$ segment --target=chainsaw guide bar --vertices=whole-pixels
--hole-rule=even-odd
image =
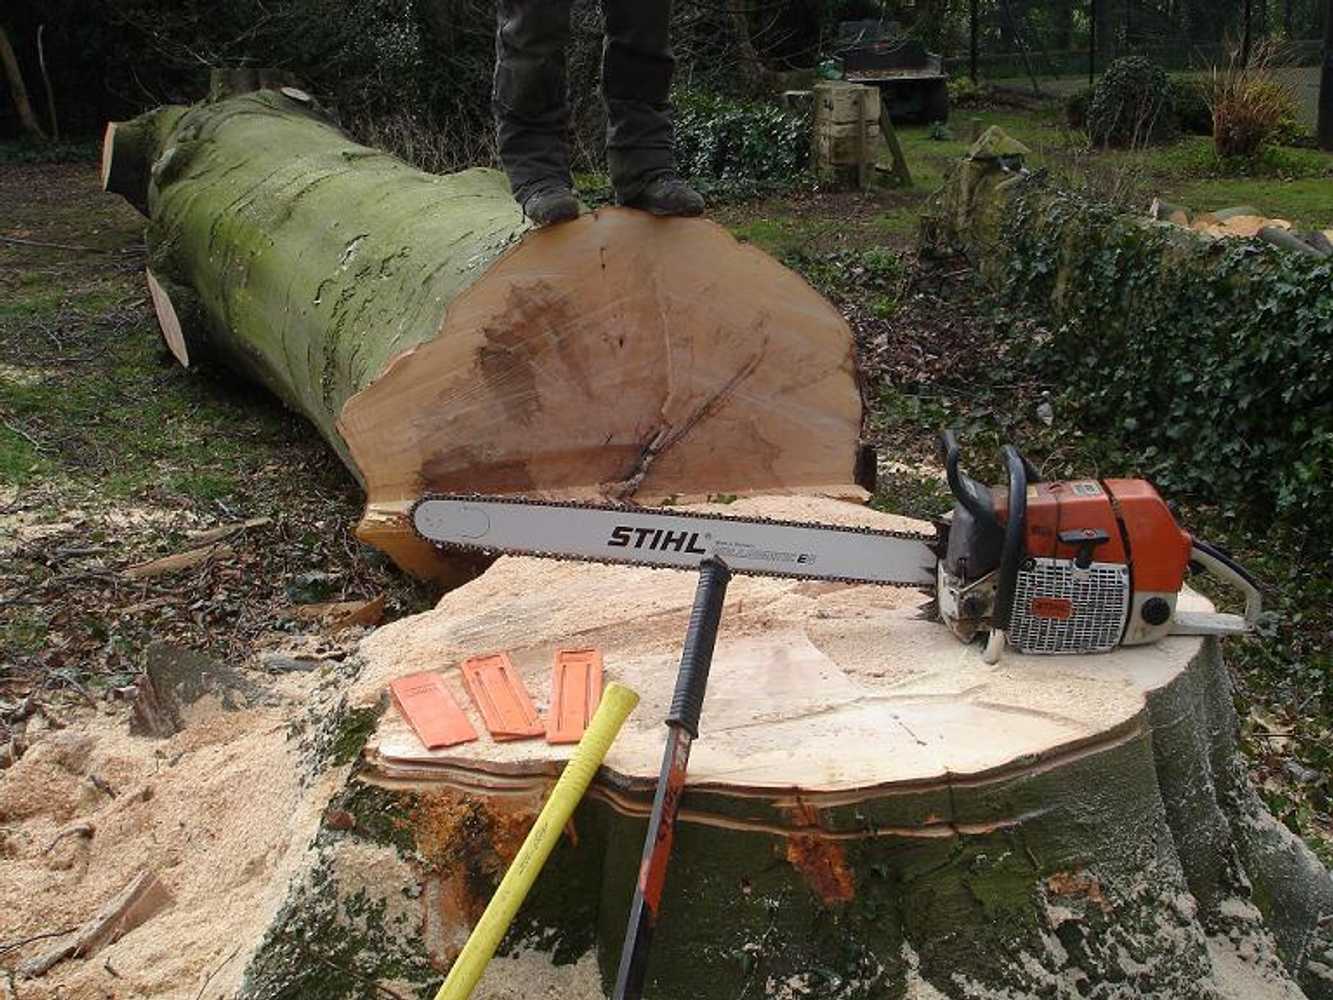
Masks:
[[[464,494],[430,494],[413,503],[409,515],[413,528],[421,538],[444,550],[498,553],[583,562],[693,570],[710,557],[722,558],[735,574],[931,589],[936,584],[936,537],[919,533],[623,505]]]

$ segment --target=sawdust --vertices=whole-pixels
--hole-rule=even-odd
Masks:
[[[286,678],[269,705],[226,713],[217,706],[194,706],[187,729],[166,741],[129,737],[123,708],[87,714],[64,731],[39,735],[28,754],[0,778],[0,827],[4,832],[6,863],[0,867],[0,942],[78,925],[124,887],[140,867],[154,869],[176,902],[168,909],[91,958],[65,961],[41,978],[20,984],[24,1000],[130,997],[197,997],[206,976],[212,975],[205,997],[233,996],[249,954],[286,894],[289,876],[317,825],[318,810],[332,790],[328,781],[302,795],[286,723],[306,697],[309,678]],[[5,953],[4,962],[10,967],[59,943],[55,938]],[[92,835],[57,836],[74,824],[91,824]]]

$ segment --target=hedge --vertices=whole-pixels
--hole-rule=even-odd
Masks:
[[[1326,540],[1333,497],[1333,260],[1294,254],[1251,240],[1208,241],[1177,227],[1121,214],[1034,176],[1020,180],[966,161],[940,195],[942,211],[922,233],[965,249],[1007,302],[1042,311],[1049,331],[1026,349],[1030,365],[1060,388],[1085,429],[1111,435],[1139,457],[1152,478],[1171,493],[1305,524]]]

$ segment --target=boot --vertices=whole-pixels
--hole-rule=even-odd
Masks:
[[[621,199],[620,204],[644,210],[658,216],[700,216],[705,208],[704,198],[673,173],[662,174],[648,182],[637,195],[629,199]]]
[[[570,221],[578,217],[581,209],[578,200],[569,188],[560,185],[542,188],[527,197],[522,204],[524,213],[536,227],[540,227]]]

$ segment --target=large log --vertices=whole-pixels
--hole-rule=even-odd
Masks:
[[[649,967],[649,998],[1127,998],[1286,1000],[1333,997],[1333,879],[1304,846],[1263,809],[1238,755],[1230,683],[1215,639],[1181,638],[1098,656],[1043,658],[1007,654],[995,668],[917,611],[922,597],[908,590],[738,577],[729,591]],[[384,627],[363,643],[361,673],[348,696],[349,717],[378,710],[386,683],[407,672],[438,669],[484,734],[455,666],[466,656],[507,649],[537,703],[548,697],[553,650],[568,644],[599,646],[608,674],[643,697],[487,975],[480,997],[602,998],[613,979],[665,734],[664,719],[695,584],[691,574],[505,558],[427,613]],[[355,996],[365,982],[330,989],[287,943],[344,941],[348,926],[372,945],[342,951],[361,975],[425,997],[458,952],[571,749],[536,740],[499,743],[489,739],[428,752],[390,708],[367,745],[359,772],[333,800],[309,870],[326,876],[299,882],[249,968],[247,997]],[[769,498],[737,502],[730,512],[897,528],[926,526],[825,499]]]
[[[186,109],[165,108],[107,129],[103,182],[149,214],[150,288],[167,343],[184,365],[214,359],[250,374],[311,420],[365,486],[368,501],[359,534],[420,575],[439,573],[438,555],[412,537],[402,516],[408,503],[427,489],[628,497],[648,502],[668,497],[767,492],[820,492],[854,496],[861,409],[851,334],[841,315],[798,276],[706,220],[663,220],[629,209],[604,209],[553,229],[528,232],[501,173],[480,169],[434,177],[348,139],[302,91],[286,88],[239,95]]]

